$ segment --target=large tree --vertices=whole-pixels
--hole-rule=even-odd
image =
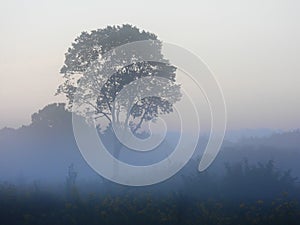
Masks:
[[[74,111],[74,99],[77,92],[77,104],[81,102],[86,108],[76,109],[76,112],[87,117],[92,114],[106,120],[107,124],[100,123],[101,130],[112,132],[111,124],[116,123],[131,127],[130,128],[135,135],[141,129],[143,123],[154,119],[160,115],[172,112],[174,103],[180,100],[181,96],[180,91],[180,86],[175,83],[176,67],[172,66],[166,58],[165,60],[161,52],[162,44],[155,34],[143,31],[131,25],[124,25],[120,26],[109,26],[103,29],[94,30],[90,32],[82,32],[80,36],[76,38],[65,55],[65,61],[61,71],[65,80],[59,87],[57,93],[61,93],[65,94],[68,100],[68,108]],[[126,44],[146,40],[153,40],[152,44],[145,46],[143,50],[138,52],[134,52],[128,55],[121,51],[116,53],[113,50]],[[148,88],[150,83],[156,85],[159,92],[159,96],[149,96],[141,98],[136,97],[143,96],[143,92]],[[123,93],[124,96],[119,97],[119,101],[116,101],[116,97],[125,87],[141,78],[149,78],[148,82],[137,83]],[[128,108],[126,115],[121,122],[120,113],[124,108]],[[130,61],[129,57],[137,59],[128,65],[123,65],[125,61]],[[156,77],[164,78],[162,81],[150,80]],[[146,57],[154,60],[143,61],[138,59]],[[120,148],[115,147],[117,152]]]

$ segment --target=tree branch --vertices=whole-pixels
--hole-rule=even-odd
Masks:
[[[110,122],[111,122],[111,118],[108,116],[109,114],[102,111],[99,111],[99,109],[91,103],[89,101],[85,101],[85,103],[89,104],[91,106],[95,109],[97,113],[100,113],[104,115],[102,116],[105,116],[109,121]]]
[[[138,124],[133,131],[133,134],[135,134],[138,129],[142,127],[141,126],[145,118],[146,113],[146,109],[142,117],[141,118],[140,122]]]

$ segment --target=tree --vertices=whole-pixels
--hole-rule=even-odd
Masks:
[[[86,118],[99,119],[99,130],[112,133],[112,123],[124,128],[127,127],[135,134],[142,130],[142,123],[151,121],[160,115],[172,112],[174,103],[181,99],[180,86],[175,83],[176,67],[172,66],[167,59],[164,58],[161,52],[162,44],[158,39],[156,35],[145,31],[142,31],[135,27],[129,24],[120,26],[109,26],[103,29],[94,30],[90,32],[82,32],[80,36],[76,38],[65,55],[65,61],[61,71],[63,75],[64,81],[58,88],[57,93],[65,94],[68,100],[68,109],[86,117]],[[119,52],[113,51],[119,47],[127,44],[145,40],[152,40],[139,51],[133,49],[130,54],[121,49]],[[159,96],[150,96],[142,97],[143,95],[150,86],[155,86]],[[77,92],[77,104],[85,106],[82,108],[78,107],[74,109],[74,101]],[[145,55],[149,58],[153,58],[153,61],[142,61]],[[138,83],[139,78],[150,78],[145,81]],[[115,147],[114,151],[120,151],[120,145]],[[125,108],[125,117],[121,115]],[[136,83],[126,89],[131,83]],[[157,80],[158,77],[164,80]],[[122,95],[118,96],[122,91]],[[129,64],[123,63],[130,62]]]

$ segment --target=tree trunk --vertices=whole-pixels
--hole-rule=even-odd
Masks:
[[[118,176],[119,174],[119,165],[118,161],[120,156],[121,150],[123,146],[121,142],[119,141],[114,132],[113,133],[113,145],[112,143],[113,149],[113,155],[115,162],[113,168],[113,176],[114,178]]]

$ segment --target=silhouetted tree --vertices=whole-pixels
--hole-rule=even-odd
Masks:
[[[76,198],[78,194],[77,191],[76,184],[76,180],[78,173],[76,172],[73,164],[71,164],[68,169],[68,176],[66,178],[66,185],[67,197],[70,198]]]
[[[94,30],[90,32],[82,32],[80,36],[76,38],[65,55],[65,61],[61,71],[65,80],[59,87],[57,93],[61,93],[65,94],[68,100],[68,109],[71,110],[74,104],[75,93],[79,93],[80,98],[78,101],[86,105],[85,109],[72,109],[77,113],[86,117],[92,114],[105,119],[107,124],[104,122],[99,123],[102,131],[112,130],[112,122],[117,123],[124,127],[128,126],[134,134],[141,128],[143,122],[152,120],[162,114],[166,114],[173,111],[173,104],[181,99],[180,86],[175,81],[175,76],[176,68],[170,65],[167,59],[164,58],[161,52],[162,44],[157,38],[155,34],[140,30],[134,26],[128,25],[120,26],[109,26],[103,29]],[[157,89],[163,97],[152,96],[139,98],[149,86],[150,83],[139,83],[127,90],[120,98],[120,102],[116,103],[116,97],[125,86],[144,77],[150,78],[149,82],[155,83]],[[144,40],[152,40],[151,44],[146,46],[144,51],[139,52],[135,52],[131,55],[127,55],[124,51],[108,54],[114,49],[120,46],[130,43]],[[133,106],[126,113],[126,117],[122,123],[120,118],[120,111],[129,106]],[[121,145],[117,140],[113,142],[116,144],[114,151],[120,151]],[[152,57],[154,61],[143,61],[143,56]],[[154,82],[155,77],[165,78],[163,82]],[[124,66],[124,61],[130,62],[134,58],[132,63]],[[113,71],[115,72],[110,77],[104,76]]]
[[[38,127],[42,129],[49,128],[60,129],[64,126],[69,126],[71,121],[71,117],[70,113],[66,111],[64,103],[54,103],[46,106],[42,109],[32,115],[31,118],[32,122],[30,126],[33,127],[37,128]]]

